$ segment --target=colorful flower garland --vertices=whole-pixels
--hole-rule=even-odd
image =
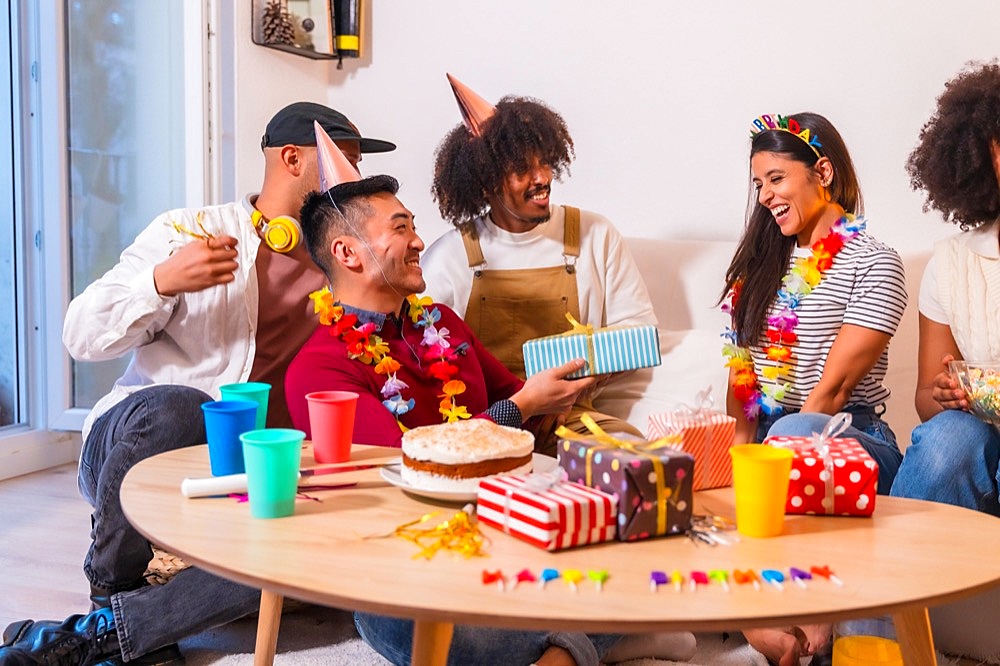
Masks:
[[[861,233],[866,225],[865,220],[846,213],[833,227],[828,235],[812,245],[810,256],[797,258],[788,274],[784,277],[776,298],[777,313],[768,317],[766,334],[769,343],[763,350],[767,359],[776,364],[762,369],[761,374],[768,380],[775,381],[790,374],[793,367],[791,346],[797,342],[795,331],[799,321],[795,311],[803,298],[813,291],[823,278],[823,273],[833,264],[833,260],[843,247]],[[732,386],[734,396],[744,404],[744,413],[749,421],[756,421],[761,411],[769,415],[780,414],[783,410],[779,403],[791,388],[790,382],[763,387],[758,380],[749,349],[737,345],[736,332],[730,326],[722,336],[727,340],[722,352],[726,361],[725,366],[732,369],[734,376]],[[724,311],[733,314],[743,282],[737,280],[722,307]]]
[[[402,431],[408,430],[400,421],[400,417],[415,408],[414,398],[405,399],[401,393],[410,386],[395,376],[401,365],[389,355],[389,346],[375,333],[376,327],[373,322],[357,325],[358,318],[355,314],[345,313],[343,307],[337,304],[329,288],[325,287],[310,294],[321,325],[330,326],[330,334],[341,339],[346,344],[348,357],[372,366],[377,374],[387,376],[381,391],[382,404],[393,414]],[[444,420],[450,423],[471,417],[465,406],[457,404],[456,397],[466,391],[465,382],[453,378],[458,372],[458,367],[452,363],[459,356],[448,341],[449,329],[435,327],[441,316],[437,308],[427,308],[432,302],[432,298],[409,295],[407,299],[409,306],[409,316],[415,325],[424,329],[421,345],[429,348],[421,360],[431,362],[426,373],[443,383],[439,410]]]

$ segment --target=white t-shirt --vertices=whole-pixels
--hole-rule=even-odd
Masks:
[[[828,354],[843,324],[855,325],[894,335],[907,303],[903,263],[895,251],[863,232],[842,248],[815,289],[801,300],[795,312],[800,321],[794,330],[798,340],[790,345],[792,373],[771,381],[763,376],[763,369],[776,363],[767,359],[764,351],[768,344],[765,330],[750,351],[760,385],[774,387],[788,382],[792,387],[778,404],[790,409],[799,409],[820,381]],[[888,353],[886,348],[870,372],[857,383],[845,406],[858,405],[876,406],[885,402],[890,392],[883,384],[888,364]],[[811,249],[803,248],[798,254],[807,257]],[[777,308],[772,306],[769,315],[777,314]],[[789,264],[790,269],[796,258],[794,253]]]
[[[605,217],[581,210],[580,257],[575,261],[581,323],[597,326],[656,325],[657,321],[643,280],[622,236]],[[512,233],[499,228],[487,218],[477,218],[475,222],[488,271],[564,266],[564,208],[552,205],[550,219],[523,233]],[[436,301],[446,304],[464,318],[472,288],[473,270],[469,265],[461,235],[457,229],[451,229],[431,244],[426,250],[421,260],[428,293]]]

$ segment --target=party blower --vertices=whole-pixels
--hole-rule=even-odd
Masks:
[[[214,477],[194,478],[184,478],[181,484],[181,492],[184,497],[193,498],[223,495],[234,493],[247,493],[247,474],[234,474]],[[310,477],[331,475],[340,473],[364,470],[384,466],[390,463],[382,463],[380,464],[370,464],[304,469],[299,472],[299,480]]]

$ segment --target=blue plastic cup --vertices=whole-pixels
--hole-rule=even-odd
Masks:
[[[244,458],[240,435],[255,428],[258,409],[258,403],[247,400],[227,400],[202,403],[204,415],[212,476],[240,474],[245,472]]]
[[[265,429],[269,396],[271,385],[263,382],[245,382],[220,386],[221,400],[250,400],[258,403],[258,407],[255,429]]]
[[[251,516],[258,518],[275,518],[293,515],[298,483],[302,448],[305,435],[303,431],[291,429],[264,429],[246,432],[239,436],[243,443],[246,467],[248,494]]]

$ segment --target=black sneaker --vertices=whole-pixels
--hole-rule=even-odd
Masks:
[[[121,663],[121,655],[113,613],[109,607],[83,615],[72,615],[64,621],[21,621],[13,623],[6,628],[3,634],[4,647],[0,649],[0,666],[20,666],[24,664],[44,664],[52,666],[89,666],[102,663]]]

